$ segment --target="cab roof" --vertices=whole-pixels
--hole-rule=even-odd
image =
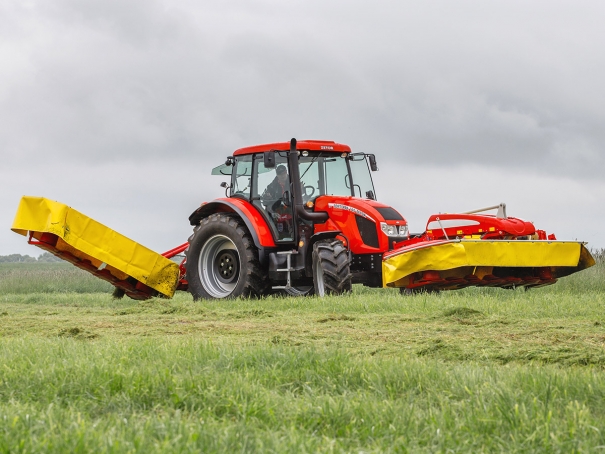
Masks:
[[[351,151],[350,147],[346,145],[337,143],[333,141],[307,140],[302,140],[297,142],[297,150],[319,151],[341,153],[350,153]],[[258,145],[237,149],[233,154],[233,156],[258,153],[277,150],[278,151],[288,151],[290,148],[290,142],[281,142],[277,143],[274,143]]]

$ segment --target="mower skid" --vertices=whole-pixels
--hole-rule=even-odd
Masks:
[[[144,300],[160,294],[166,297],[172,297],[178,284],[179,274],[179,266],[167,258],[135,242],[64,204],[40,197],[30,197],[26,196],[21,199],[12,228],[14,232],[27,236],[29,231],[29,242],[112,284],[133,299]]]
[[[397,249],[384,254],[382,266],[384,287],[436,290],[453,290],[471,286],[484,286],[510,288],[518,286],[537,287],[555,283],[558,278],[580,271],[594,265],[595,261],[582,242],[527,240],[467,240],[457,239],[428,241]]]

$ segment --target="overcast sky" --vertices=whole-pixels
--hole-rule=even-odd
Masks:
[[[409,222],[412,231],[422,231],[431,213],[465,211],[506,201],[509,215],[527,219],[561,239],[586,239],[591,247],[605,248],[605,1],[318,1],[224,0],[220,2],[176,0],[39,0],[3,0],[0,5],[0,255],[15,253],[38,255],[40,251],[10,229],[21,195],[36,195],[58,200],[161,253],[186,241],[191,231],[187,217],[201,202],[222,196],[221,177],[210,177],[210,170],[239,147],[293,138],[332,140],[350,145],[354,151],[376,153],[380,170],[373,175],[378,199],[397,208]]]

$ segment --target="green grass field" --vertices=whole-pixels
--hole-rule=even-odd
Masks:
[[[532,290],[471,289],[434,295],[401,296],[394,290],[372,290],[356,286],[351,296],[324,298],[276,298],[194,303],[186,293],[171,300],[156,299],[144,302],[111,299],[111,287],[67,264],[0,264],[0,452],[479,452],[605,452],[605,264],[601,253],[599,265],[549,287]]]

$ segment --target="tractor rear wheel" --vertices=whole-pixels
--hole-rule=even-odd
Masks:
[[[351,291],[352,287],[352,277],[350,271],[350,259],[349,252],[340,240],[322,240],[314,244],[313,251],[313,259],[312,263],[314,287],[315,294],[321,297],[328,295],[337,295]]]
[[[221,298],[256,297],[265,295],[270,287],[266,272],[262,270],[258,257],[258,252],[246,227],[237,217],[224,213],[212,215],[202,220],[189,239],[189,247],[186,252],[187,260],[186,276],[188,283],[188,288],[194,300]]]

